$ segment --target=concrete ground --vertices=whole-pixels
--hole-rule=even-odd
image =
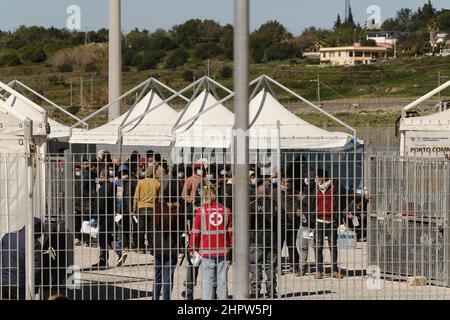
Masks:
[[[376,299],[400,300],[409,299],[434,300],[450,298],[450,288],[432,285],[418,286],[408,286],[406,279],[392,280],[382,276],[378,281],[371,282],[366,275],[367,265],[367,252],[365,243],[360,242],[355,250],[339,250],[339,263],[344,279],[332,279],[329,275],[321,280],[314,279],[314,252],[310,247],[308,260],[311,273],[302,277],[296,276],[287,270],[287,265],[283,263],[283,272],[279,286],[279,299],[343,299],[347,300]],[[81,285],[77,290],[67,292],[76,299],[93,300],[152,299],[153,283],[153,257],[149,254],[130,253],[124,266],[100,270],[93,270],[88,267],[97,262],[98,249],[85,246],[75,247],[75,264],[81,268]],[[182,266],[178,266],[176,270],[172,299],[183,299],[182,294],[186,272],[187,263],[185,261]],[[201,292],[202,282],[200,273],[195,291],[195,299],[201,299]],[[229,291],[231,297],[233,293],[233,265],[229,270]],[[110,264],[115,265],[117,257],[111,250],[110,259]],[[329,250],[324,251],[325,264],[329,263]],[[283,253],[283,261],[287,260],[286,249]]]

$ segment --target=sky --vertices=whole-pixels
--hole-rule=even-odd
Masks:
[[[233,0],[122,0],[122,28],[125,33],[135,28],[153,31],[158,28],[168,29],[191,18],[210,19],[216,20],[222,24],[233,23]],[[69,5],[78,5],[81,10],[81,29],[95,30],[108,26],[108,0],[41,0],[37,1],[23,0],[1,0],[8,1],[7,8],[8,14],[3,13],[0,22],[0,31],[13,30],[22,25],[30,26],[35,25],[48,27],[53,26],[60,28],[65,27],[69,16],[66,12]],[[313,26],[327,28],[331,28],[339,12],[343,18],[345,11],[345,0],[250,0],[251,9],[250,22],[252,31],[268,20],[278,20],[294,35],[300,34],[306,27]],[[355,20],[363,25],[367,18],[367,9],[371,4],[380,6],[382,20],[395,16],[396,11],[405,6],[415,9],[424,4],[427,0],[410,0],[406,1],[392,0],[352,0],[352,7]],[[431,0],[436,8],[450,8],[450,0]]]

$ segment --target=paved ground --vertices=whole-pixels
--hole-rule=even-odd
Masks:
[[[450,288],[441,287],[432,285],[420,286],[408,286],[405,280],[390,280],[383,277],[378,283],[380,289],[369,289],[366,273],[366,245],[359,242],[356,250],[340,250],[340,266],[345,278],[338,280],[327,277],[322,280],[317,280],[310,274],[299,278],[291,273],[286,273],[282,275],[279,288],[280,299],[347,299],[351,300],[366,299],[423,299],[450,299]],[[153,260],[151,255],[145,254],[130,253],[124,267],[92,271],[88,267],[97,261],[98,249],[83,246],[75,248],[75,261],[82,269],[82,288],[76,291],[76,299],[151,299],[153,282]],[[186,263],[176,269],[173,293],[173,299],[182,299],[181,293],[184,289],[183,283],[185,279]],[[233,266],[229,271],[230,295],[233,295]],[[201,299],[201,273],[195,294],[196,299]],[[312,269],[315,254],[310,250],[309,261]],[[114,265],[116,256],[111,254],[110,263]],[[329,261],[329,255],[326,249],[325,262]]]

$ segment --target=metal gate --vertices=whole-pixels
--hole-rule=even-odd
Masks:
[[[229,150],[211,153],[204,150],[184,150],[183,157],[173,157],[172,149],[117,155],[107,153],[51,155],[34,159],[33,188],[35,216],[42,219],[36,226],[34,290],[38,299],[46,299],[56,294],[79,300],[147,299],[232,299],[234,294],[233,169]],[[394,154],[370,154],[353,150],[338,152],[308,152],[273,150],[265,153],[251,152],[251,169],[248,176],[250,188],[250,292],[255,299],[444,299],[449,297],[449,254],[448,217],[450,182],[449,164],[438,160],[400,158]],[[1,262],[2,280],[0,284],[3,298],[19,299],[25,296],[15,294],[14,286],[23,286],[25,256],[21,244],[20,227],[18,222],[15,228],[8,228],[2,235]],[[2,155],[1,196],[5,207],[26,203],[26,192],[20,192],[20,182],[11,190],[12,182],[26,181],[26,173],[12,166],[22,158]],[[4,209],[1,218],[14,214],[21,216],[20,210],[11,211]],[[25,226],[29,223],[24,215],[22,220]]]

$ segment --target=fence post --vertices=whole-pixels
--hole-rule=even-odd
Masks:
[[[234,288],[235,292],[234,297],[237,300],[244,300],[249,298],[249,261],[250,233],[249,223],[250,219],[249,206],[249,185],[248,181],[249,163],[249,141],[248,137],[249,117],[248,111],[249,101],[249,79],[248,61],[249,45],[249,0],[235,0],[234,5],[235,22],[234,39],[234,48],[235,66],[234,70],[235,100],[235,109],[236,119],[235,128],[236,134],[234,138],[239,142],[234,145],[234,168],[233,179],[235,186],[234,191],[235,207],[233,228],[235,236],[234,244],[235,258],[236,256],[235,267]]]
[[[63,231],[66,235],[65,239],[66,257],[66,271],[67,273],[67,268],[74,265],[74,240],[73,236],[74,232],[74,208],[73,204],[74,198],[74,190],[73,185],[74,181],[73,164],[73,156],[71,150],[65,150],[64,153],[64,226]],[[66,284],[68,279],[66,273]],[[66,292],[68,288],[66,285]]]
[[[35,262],[34,255],[35,257],[34,242],[35,242],[34,235],[35,231],[34,224],[33,192],[33,183],[34,169],[33,156],[31,152],[31,141],[33,134],[33,124],[31,120],[27,119],[25,123],[25,130],[26,152],[25,156],[27,161],[27,216],[25,230],[26,237],[25,252],[26,252],[25,257],[26,290],[25,295],[26,300],[35,300]],[[20,261],[16,262],[20,264]]]

